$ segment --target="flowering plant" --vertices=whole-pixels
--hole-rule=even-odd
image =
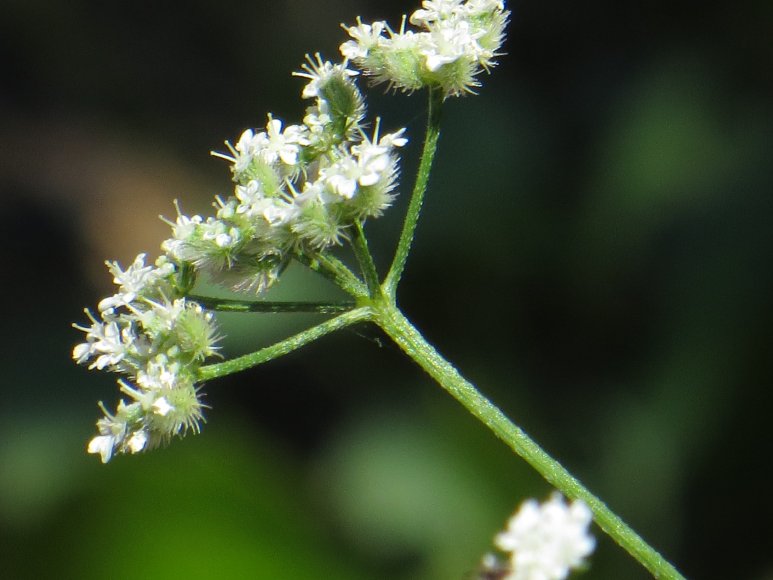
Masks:
[[[440,113],[444,100],[473,93],[480,85],[480,74],[491,71],[499,57],[509,14],[501,0],[426,0],[396,31],[384,21],[343,26],[351,38],[340,46],[343,62],[333,63],[315,54],[294,74],[306,80],[301,96],[312,101],[300,124],[288,124],[270,114],[263,128],[245,130],[233,144],[226,141],[227,152],[214,154],[230,163],[234,194],[215,198],[213,216],[185,215],[178,204],[175,220],[168,220],[172,236],[161,244],[162,254],[151,266],[142,253],[125,270],[116,262],[107,262],[118,291],[98,304],[96,314],[86,311],[90,324],[76,326],[86,337],[72,352],[76,362],[120,374],[120,391],[124,397],[112,412],[105,407],[87,449],[106,463],[116,454],[143,452],[200,428],[204,413],[199,391],[202,383],[272,360],[341,328],[364,322],[375,324],[447,391],[574,503],[568,508],[557,495],[542,507],[527,502],[496,541],[499,548],[513,554],[508,564],[486,561],[482,575],[513,578],[563,578],[593,550],[594,541],[585,533],[591,519],[657,576],[680,578],[679,573],[488,400],[433,348],[397,307],[396,293],[411,247],[440,134]],[[365,98],[357,83],[360,76],[398,91],[428,90],[428,122],[417,175],[392,263],[384,277],[377,272],[365,234],[365,222],[378,217],[395,201],[399,171],[399,151],[407,142],[405,128],[384,132],[379,117],[367,123]],[[231,360],[208,362],[219,355],[216,311],[269,312],[308,311],[335,315],[324,322],[270,346]],[[288,264],[294,261],[331,280],[351,297],[346,303],[254,301],[279,280]],[[227,287],[248,297],[243,300],[216,299],[198,294],[201,279]],[[342,246],[350,246],[357,261],[358,274],[333,253]]]

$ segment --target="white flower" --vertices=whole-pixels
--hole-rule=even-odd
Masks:
[[[89,443],[87,449],[88,453],[97,454],[101,456],[102,463],[107,463],[112,456],[116,440],[112,435],[100,435],[94,437]]]
[[[507,578],[511,580],[560,580],[566,578],[571,568],[577,568],[586,556],[592,552],[595,546],[595,539],[587,532],[592,519],[592,513],[586,504],[578,500],[567,506],[560,494],[554,493],[548,501],[541,505],[534,500],[525,501],[516,514],[510,519],[506,530],[496,536],[495,543],[500,549],[511,553],[511,573]]]
[[[89,310],[84,311],[92,321],[92,325],[87,328],[74,323],[73,327],[86,333],[87,342],[77,345],[73,350],[73,357],[78,364],[82,364],[91,358],[96,357],[88,369],[95,369],[102,370],[106,368],[113,370],[123,361],[136,341],[136,336],[130,325],[121,326],[117,320],[109,320],[103,323],[96,320]]]
[[[411,30],[405,30],[401,29],[397,33],[389,27],[388,31],[391,36],[380,45],[388,51],[398,53],[402,52],[407,53],[415,50],[420,45],[422,33],[417,33]]]
[[[340,51],[345,58],[350,60],[367,58],[369,52],[372,48],[377,46],[385,40],[383,33],[387,28],[386,22],[382,21],[377,21],[370,24],[363,23],[358,16],[356,26],[348,27],[342,24],[342,26],[353,39],[344,43],[340,47]]]
[[[410,22],[415,25],[420,25],[429,26],[430,23],[440,20],[449,18],[458,13],[463,0],[425,0],[422,4],[422,9],[417,10],[410,16]]]
[[[173,264],[167,260],[160,259],[155,266],[144,264],[146,255],[142,253],[137,256],[133,264],[123,271],[117,261],[106,261],[109,270],[114,277],[113,282],[120,287],[118,293],[101,301],[98,306],[100,312],[127,305],[134,301],[139,297],[153,294],[162,280],[174,274],[175,268]]]
[[[262,189],[261,183],[256,180],[251,180],[245,185],[237,185],[235,189],[235,196],[239,203],[239,206],[237,206],[236,213],[248,213],[250,207],[258,203],[264,199],[265,194]]]
[[[332,122],[328,102],[320,99],[315,107],[309,107],[303,120],[304,123],[308,129],[309,133],[310,144],[315,144],[323,140],[326,132]]]
[[[196,233],[203,220],[202,216],[196,215],[189,217],[181,213],[179,206],[175,203],[178,214],[175,222],[165,221],[171,226],[174,237],[163,242],[161,246],[164,251],[170,256],[180,260],[185,260],[191,258],[187,243]]]
[[[378,141],[379,145],[383,147],[393,148],[394,147],[403,147],[408,141],[408,139],[402,136],[405,132],[405,127],[393,133],[388,133],[382,136]]]
[[[261,133],[256,135],[250,128],[242,133],[235,147],[236,156],[233,160],[234,164],[234,171],[238,173],[244,171],[249,165],[265,139],[265,134]]]
[[[167,415],[174,410],[173,406],[169,404],[165,397],[160,397],[152,404],[153,412],[163,417]]]
[[[149,309],[142,311],[136,310],[134,314],[138,320],[149,334],[158,336],[160,338],[173,331],[177,321],[185,310],[187,304],[185,299],[181,298],[173,301],[166,300],[162,302],[148,301]]]
[[[235,197],[240,202],[235,209],[235,213],[244,215],[270,227],[276,227],[284,224],[291,220],[297,211],[291,200],[287,200],[282,197],[266,197],[261,188],[259,182],[252,180],[246,186],[236,185]]]
[[[137,453],[143,450],[147,444],[148,438],[148,434],[144,430],[140,430],[132,434],[132,435],[128,440],[126,444],[131,453]]]
[[[135,388],[120,378],[118,382],[121,391],[135,401],[126,405],[122,399],[118,410],[115,415],[105,416],[114,423],[119,421],[126,416],[126,409],[131,409],[133,413],[136,410],[141,413],[145,413],[152,408],[153,403],[157,396],[155,392],[146,390],[140,386],[139,388]]]
[[[289,125],[282,132],[282,121],[269,116],[265,134],[261,133],[258,137],[263,136],[258,147],[257,153],[267,164],[274,164],[278,159],[287,165],[297,165],[300,146],[309,145],[306,137],[304,127],[296,125]]]
[[[145,368],[140,370],[137,374],[136,381],[141,388],[147,391],[154,391],[174,388],[177,381],[180,368],[179,362],[170,362],[166,355],[160,354],[148,362]]]
[[[292,75],[309,79],[302,92],[302,98],[315,98],[320,96],[320,88],[326,84],[330,79],[336,75],[341,75],[345,77],[350,77],[357,76],[357,72],[346,68],[345,64],[340,64],[334,65],[329,61],[323,61],[320,54],[318,52],[315,56],[316,61],[306,54],[307,63],[302,65],[303,72],[294,72]]]
[[[274,199],[271,204],[264,208],[261,214],[262,216],[269,225],[275,227],[289,222],[297,213],[297,208],[290,204]]]
[[[365,141],[362,144],[352,147],[352,152],[357,155],[357,159],[361,174],[358,180],[359,184],[363,186],[368,186],[376,184],[380,179],[385,170],[389,167],[391,159],[389,153],[389,148]]]
[[[341,158],[331,165],[320,170],[320,178],[326,185],[328,191],[348,200],[352,199],[356,194],[358,186],[368,187],[382,181],[388,183],[393,176],[395,169],[395,159],[392,154],[392,148],[401,147],[408,141],[402,136],[404,129],[385,135],[379,139],[378,134],[378,119],[375,134],[372,140],[365,137],[357,144],[351,147],[351,154]]]
[[[427,69],[432,72],[436,72],[441,66],[452,63],[461,58],[466,58],[470,60],[477,60],[480,49],[471,33],[469,23],[465,21],[456,22],[442,22],[435,27],[430,32],[423,35],[425,40],[419,53],[425,56]]]
[[[225,250],[231,250],[241,242],[241,232],[235,227],[225,222],[215,218],[209,217],[201,226],[201,239],[206,242],[212,242],[216,249]]]
[[[346,156],[329,167],[325,168],[320,171],[320,176],[324,181],[330,191],[346,199],[351,199],[356,193],[358,181],[362,176],[362,170],[354,158]]]

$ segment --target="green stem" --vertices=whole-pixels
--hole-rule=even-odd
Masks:
[[[305,313],[336,314],[348,311],[355,307],[355,302],[306,302],[300,301],[296,302],[256,301],[247,301],[208,297],[196,295],[189,295],[188,298],[198,303],[206,309],[225,312],[249,312],[272,313]]]
[[[370,296],[378,296],[381,292],[378,275],[372,255],[368,247],[367,241],[364,234],[362,222],[357,221],[355,225],[355,231],[352,242],[352,247],[368,287],[368,292]]]
[[[429,89],[429,106],[427,128],[415,184],[393,261],[385,280],[384,289],[387,295],[394,299],[397,285],[401,278],[412,243],[428,183],[431,168],[437,148],[437,144],[440,132],[440,125],[443,96],[442,92],[436,89]]]
[[[204,366],[199,369],[199,380],[205,381],[236,373],[269,361],[289,353],[332,332],[371,318],[372,312],[369,307],[361,307],[344,313],[268,347],[224,362]]]
[[[302,254],[295,256],[297,260],[328,279],[355,298],[359,298],[368,296],[368,290],[365,284],[342,262],[337,258],[327,253],[321,253],[313,256],[309,256]]]
[[[603,530],[653,574],[655,578],[683,579],[682,575],[656,551],[563,467],[489,401],[428,343],[412,324],[403,315],[392,302],[383,301],[374,305],[374,321],[410,357],[467,409],[536,470],[553,486],[569,498],[582,500],[589,506],[598,525]]]

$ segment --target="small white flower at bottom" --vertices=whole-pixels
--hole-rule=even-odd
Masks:
[[[494,543],[505,552],[511,552],[511,572],[506,578],[510,580],[561,580],[567,577],[570,570],[581,565],[584,558],[592,552],[595,547],[595,539],[587,532],[592,519],[592,513],[585,503],[578,500],[567,506],[560,494],[554,493],[548,501],[540,505],[534,500],[525,501],[518,511],[509,521],[505,531],[497,535]]]
[[[127,446],[131,453],[138,453],[144,449],[148,440],[148,436],[146,432],[141,430],[132,434],[127,443]]]
[[[99,435],[92,438],[88,445],[87,451],[91,454],[99,454],[101,457],[102,463],[107,463],[112,456],[115,443],[115,437],[108,435]]]

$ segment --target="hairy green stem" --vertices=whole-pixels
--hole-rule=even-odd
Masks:
[[[238,372],[284,355],[332,332],[363,321],[373,321],[411,358],[471,413],[539,473],[549,483],[569,498],[582,500],[589,506],[599,527],[657,578],[685,580],[678,571],[580,482],[487,399],[430,345],[396,306],[396,289],[403,273],[421,211],[440,132],[440,118],[443,96],[438,90],[430,90],[427,129],[416,180],[393,260],[383,284],[379,286],[378,275],[361,224],[356,224],[352,246],[364,278],[364,283],[342,262],[326,252],[314,256],[298,255],[296,259],[329,279],[353,297],[359,307],[349,303],[256,303],[212,299],[196,297],[204,306],[220,310],[278,312],[344,312],[333,318],[261,350],[224,362],[205,366],[199,369],[199,379],[208,380]]]
[[[294,257],[301,263],[328,279],[355,298],[359,298],[368,296],[368,288],[346,265],[337,258],[326,252],[323,252],[310,257],[305,254],[300,254]]]
[[[349,311],[357,305],[351,301],[336,302],[272,301],[246,301],[230,299],[208,297],[197,295],[189,295],[188,298],[198,303],[203,307],[212,310],[226,312],[249,312],[272,313],[305,313],[336,314]]]
[[[429,107],[426,133],[415,184],[392,264],[385,279],[384,290],[388,296],[395,298],[396,288],[402,275],[412,243],[427,187],[440,133],[440,125],[443,94],[439,89],[429,89]]]
[[[205,381],[236,373],[269,361],[289,353],[332,332],[371,318],[372,312],[369,307],[360,307],[342,314],[260,350],[220,363],[204,366],[199,369],[199,379]]]
[[[381,290],[378,275],[372,255],[368,247],[367,240],[365,236],[362,223],[358,221],[355,225],[355,233],[352,242],[352,247],[366,282],[370,296],[376,296],[380,294]]]
[[[635,558],[657,578],[684,580],[680,573],[623,521],[525,433],[508,419],[500,410],[487,399],[429,344],[413,325],[404,316],[393,303],[382,300],[374,303],[374,322],[411,358],[469,411],[526,461],[552,485],[567,497],[584,501],[593,512],[596,523],[615,541]]]

